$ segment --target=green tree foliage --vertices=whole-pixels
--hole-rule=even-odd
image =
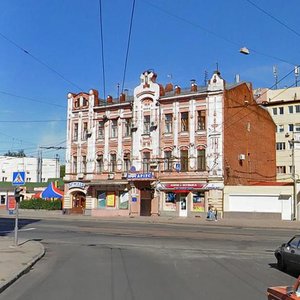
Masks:
[[[12,151],[9,150],[8,152],[4,154],[4,156],[15,157],[26,157],[26,155],[24,151],[25,150],[20,150],[16,152]]]

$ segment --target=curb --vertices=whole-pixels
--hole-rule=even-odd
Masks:
[[[33,265],[38,261],[44,256],[46,251],[45,250],[44,246],[41,243],[37,242],[35,242],[39,244],[41,250],[39,254],[30,261],[28,262],[26,266],[17,273],[11,276],[11,278],[5,283],[1,286],[0,287],[0,293],[1,293],[11,285],[18,279],[23,275],[29,272]]]

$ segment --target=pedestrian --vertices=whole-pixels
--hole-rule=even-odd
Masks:
[[[209,205],[208,207],[207,220],[214,220],[215,218],[214,210],[214,206],[210,204]]]

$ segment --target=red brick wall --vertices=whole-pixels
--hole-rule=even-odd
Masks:
[[[224,172],[225,184],[232,185],[243,185],[248,184],[252,181],[272,181],[276,180],[276,161],[275,138],[275,125],[271,117],[267,111],[256,104],[253,98],[252,87],[244,83],[225,91],[224,98]],[[245,160],[239,160],[239,154],[245,154]]]

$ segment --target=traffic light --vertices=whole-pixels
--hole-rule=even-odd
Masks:
[[[16,188],[15,189],[14,196],[17,203],[18,203],[22,200],[23,200],[24,197],[25,196],[20,193],[24,190],[22,188],[18,187]]]

